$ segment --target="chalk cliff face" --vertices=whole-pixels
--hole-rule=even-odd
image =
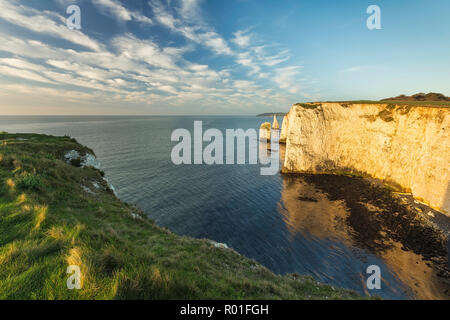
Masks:
[[[286,129],[286,154],[283,172],[306,172],[321,173],[349,172],[366,174],[411,192],[414,196],[443,211],[450,213],[450,108],[440,107],[428,107],[380,104],[313,103],[315,104],[297,104],[293,106],[283,122],[282,131]]]
[[[287,134],[289,125],[288,120],[289,119],[287,115],[283,117],[282,125],[280,134],[280,138],[279,142],[282,143],[286,143]]]

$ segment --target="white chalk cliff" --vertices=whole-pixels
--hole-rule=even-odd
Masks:
[[[289,127],[289,119],[287,115],[283,117],[282,125],[280,135],[280,143],[286,143],[288,129]]]
[[[378,104],[328,103],[295,104],[283,121],[280,140],[286,140],[286,154],[283,172],[301,172],[324,173],[349,172],[368,175],[412,193],[416,198],[450,214],[450,108]]]
[[[272,126],[272,129],[279,129],[279,125],[278,121],[276,117],[276,115],[274,115]]]

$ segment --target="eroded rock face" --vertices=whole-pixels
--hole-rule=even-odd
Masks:
[[[282,125],[280,134],[280,138],[279,142],[282,143],[286,143],[287,135],[289,124],[289,119],[287,115],[283,117]]]
[[[402,106],[383,104],[359,104],[317,103],[294,105],[283,122],[281,138],[283,139],[283,130],[286,130],[286,154],[283,172],[310,172],[314,173],[327,172],[344,172],[363,173],[400,187],[433,206],[450,213],[450,108],[441,107]]]
[[[88,153],[83,156],[81,156],[79,152],[75,150],[70,150],[72,151],[67,152],[64,156],[65,161],[70,164],[75,165],[82,167],[93,167],[97,169],[100,169],[101,165],[94,155]]]

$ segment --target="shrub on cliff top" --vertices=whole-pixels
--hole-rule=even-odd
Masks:
[[[37,191],[42,189],[43,185],[42,180],[39,175],[24,172],[17,181],[16,184],[19,188],[26,190],[33,190]]]

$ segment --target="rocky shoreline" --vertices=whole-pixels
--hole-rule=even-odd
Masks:
[[[349,210],[349,214],[345,222],[352,229],[351,236],[355,245],[383,257],[393,249],[396,243],[400,244],[401,250],[410,251],[422,258],[426,265],[433,269],[439,280],[442,284],[441,289],[443,295],[450,299],[450,270],[448,262],[447,244],[449,240],[449,232],[450,218],[443,214],[415,200],[411,195],[399,194],[384,186],[381,182],[361,177],[326,174],[285,174],[286,177],[298,177],[311,184],[326,194],[330,201],[343,201]],[[302,194],[298,198],[302,200]],[[314,201],[309,199],[303,201]]]

